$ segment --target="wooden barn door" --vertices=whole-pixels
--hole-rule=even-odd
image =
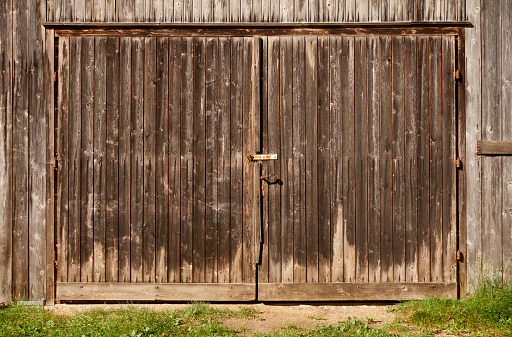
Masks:
[[[268,103],[264,119],[263,152],[278,153],[279,160],[263,164],[266,174],[282,179],[283,185],[269,185],[264,200],[264,235],[263,258],[258,274],[258,299],[266,301],[309,300],[396,300],[418,298],[434,295],[453,297],[457,296],[456,243],[457,234],[456,215],[456,85],[455,74],[456,36],[367,36],[311,37],[269,37],[266,50]]]
[[[255,238],[260,227],[259,166],[246,160],[246,156],[258,152],[259,132],[259,58],[254,38],[59,37],[58,42],[57,144],[56,297],[58,301],[90,300],[177,301],[205,300],[209,301],[254,300],[256,295],[255,279],[259,245]]]

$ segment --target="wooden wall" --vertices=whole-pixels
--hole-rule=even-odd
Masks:
[[[507,0],[494,1],[474,0],[467,0],[467,9],[468,19],[475,28],[467,29],[466,42],[466,59],[467,67],[466,78],[467,182],[467,271],[469,290],[474,288],[482,278],[496,277],[507,282],[512,281],[512,157],[493,156],[476,156],[476,140],[503,141],[512,141],[512,83],[512,9],[511,2]]]
[[[371,22],[394,21],[465,21],[465,0],[182,0],[88,0],[47,0],[48,6],[48,21],[65,22],[247,22]]]

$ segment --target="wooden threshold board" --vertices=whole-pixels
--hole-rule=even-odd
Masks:
[[[477,141],[476,151],[477,155],[512,155],[512,141],[482,141]]]
[[[67,283],[57,283],[56,288],[56,299],[60,301],[224,301],[251,301],[255,300],[256,289],[255,284],[245,283],[220,284],[210,283],[195,284],[146,283],[78,283],[69,282]]]
[[[407,300],[414,300],[425,299],[432,296],[448,298],[457,298],[457,283],[260,283],[258,286],[258,300],[261,301],[384,301]]]

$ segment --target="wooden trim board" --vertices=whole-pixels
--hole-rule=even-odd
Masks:
[[[433,295],[438,297],[457,298],[457,283],[262,283],[258,285],[258,301],[382,301],[413,300],[424,299]]]
[[[193,284],[146,283],[142,284],[130,283],[57,283],[56,288],[56,299],[60,301],[224,301],[251,301],[255,300],[256,288],[255,284],[248,283],[216,284],[211,283]]]
[[[512,155],[512,141],[487,141],[477,140],[476,151],[477,155]]]

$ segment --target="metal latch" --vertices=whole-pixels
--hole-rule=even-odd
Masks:
[[[258,161],[271,160],[276,160],[278,159],[278,155],[276,154],[256,154],[252,155],[248,155],[246,158],[248,162]]]

